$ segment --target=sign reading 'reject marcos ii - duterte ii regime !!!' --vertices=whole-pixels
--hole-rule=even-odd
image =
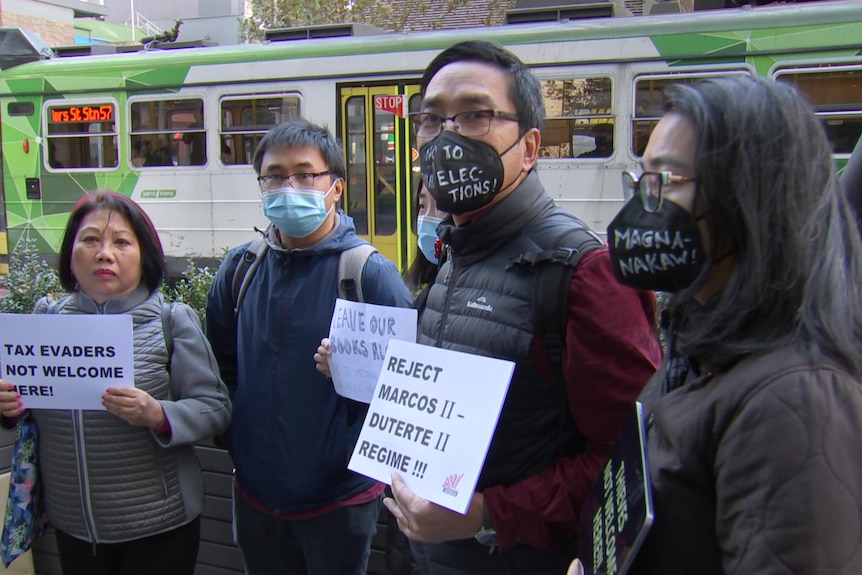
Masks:
[[[423,498],[463,514],[469,505],[492,437],[514,368],[511,362],[391,339],[365,421],[349,464],[349,469],[390,484],[392,471],[400,474],[408,488]]]

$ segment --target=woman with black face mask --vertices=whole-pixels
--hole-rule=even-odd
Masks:
[[[644,173],[623,175],[630,199],[607,229],[612,262],[618,280],[628,285],[672,292],[663,319],[668,345],[666,361],[641,394],[647,419],[647,454],[656,518],[630,572],[637,574],[676,574],[862,573],[862,469],[857,460],[862,434],[862,252],[856,219],[837,183],[830,146],[819,120],[794,89],[784,84],[746,77],[728,77],[670,89],[663,118],[654,129],[642,160]]]

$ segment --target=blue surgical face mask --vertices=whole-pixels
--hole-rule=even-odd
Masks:
[[[420,250],[427,260],[434,264],[438,264],[438,259],[436,255],[435,244],[438,238],[436,229],[442,220],[441,218],[419,214],[417,224],[418,245]]]
[[[264,214],[280,231],[290,237],[303,238],[315,232],[322,224],[334,207],[327,211],[325,204],[325,199],[334,188],[334,183],[325,194],[317,190],[286,187],[264,193],[262,201]]]

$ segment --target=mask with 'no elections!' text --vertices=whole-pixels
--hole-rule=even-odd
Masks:
[[[641,289],[670,292],[675,292],[689,287],[704,266],[704,256],[695,217],[679,205],[669,200],[663,201],[658,211],[650,213],[645,210],[640,197],[632,197],[609,224],[607,231],[612,268],[618,281],[622,284]]]
[[[425,185],[436,201],[439,210],[458,215],[476,210],[488,204],[503,187],[504,166],[501,157],[514,147],[521,138],[500,154],[491,146],[481,141],[465,137],[452,131],[444,130],[434,139],[422,146],[420,153],[420,165]]]

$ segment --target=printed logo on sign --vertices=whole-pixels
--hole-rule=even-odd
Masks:
[[[466,305],[467,308],[478,309],[483,311],[492,312],[494,309],[492,305],[488,303],[486,296],[480,296],[474,301],[468,301]]]
[[[463,477],[464,473],[460,474],[452,474],[447,477],[444,481],[442,488],[443,492],[456,498],[458,494],[457,487]]]

